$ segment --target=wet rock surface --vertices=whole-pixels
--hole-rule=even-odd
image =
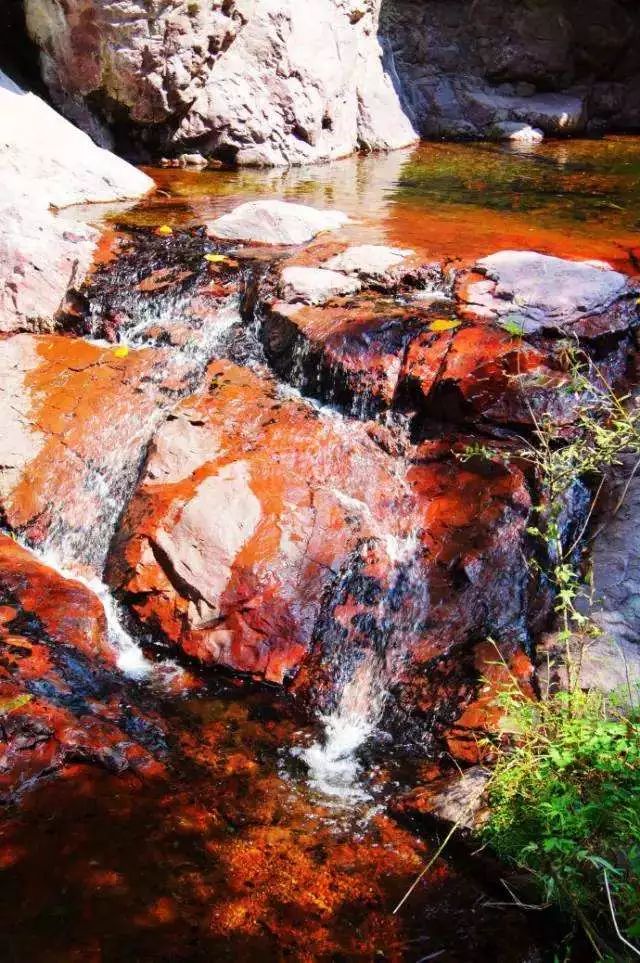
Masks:
[[[606,265],[555,258],[533,252],[502,251],[482,259],[469,271],[419,263],[410,253],[381,247],[337,249],[323,243],[279,265],[263,284],[262,335],[267,356],[279,374],[304,391],[363,417],[387,408],[412,413],[416,420],[471,421],[505,424],[529,424],[544,411],[560,422],[571,422],[576,406],[562,336],[573,335],[587,351],[592,351],[613,382],[624,375],[631,334],[640,320],[636,285]],[[359,287],[344,297],[341,285],[357,279]]]
[[[130,770],[151,775],[159,770],[164,744],[163,724],[131,705],[131,693],[124,677],[117,671],[114,651],[108,639],[106,618],[100,600],[84,584],[61,577],[5,535],[0,535],[0,801],[5,803],[27,789],[77,763],[96,765],[117,773]]]
[[[99,573],[114,523],[164,405],[171,404],[185,384],[185,365],[167,365],[167,355],[153,350],[134,352],[55,335],[38,336],[21,334],[0,341],[0,413],[3,455],[0,470],[0,509],[4,523],[38,545],[66,546],[71,557]]]
[[[111,586],[130,602],[143,623],[206,664],[218,664],[279,683],[298,667],[310,648],[333,582],[366,555],[369,543],[377,545],[382,565],[392,566],[385,540],[399,540],[408,533],[412,498],[394,460],[379,450],[362,430],[344,432],[339,421],[321,417],[307,404],[280,396],[274,383],[223,361],[208,370],[205,392],[181,403],[154,438],[139,484],[113,544],[107,572]]]
[[[82,793],[101,792],[95,826],[69,844],[67,874],[87,851],[97,856],[66,904],[82,908],[88,929],[62,937],[52,927],[52,960],[88,950],[102,919],[94,893],[107,891],[112,910],[132,891],[127,919],[108,930],[114,959],[126,937],[144,959],[162,931],[168,952],[188,960],[219,951],[232,959],[281,957],[283,946],[302,959],[376,955],[379,946],[389,959],[411,959],[408,940],[424,938],[424,891],[399,918],[391,913],[423,866],[428,849],[384,812],[393,785],[393,815],[473,823],[500,722],[496,693],[515,678],[526,696],[535,696],[534,640],[548,621],[553,601],[532,564],[533,484],[520,465],[473,454],[487,439],[508,452],[540,413],[571,424],[577,402],[562,347],[568,330],[613,379],[624,374],[638,312],[634,284],[601,266],[502,251],[474,263],[433,264],[408,249],[361,243],[349,226],[296,249],[273,243],[284,216],[280,208],[266,235],[234,230],[224,239],[203,227],[112,230],[90,277],[67,306],[61,335],[14,335],[0,339],[1,523],[76,572],[105,577],[122,609],[106,612],[89,586],[66,579],[5,537],[0,542],[0,653],[0,769],[7,795],[40,785],[4,826],[11,879],[24,888],[32,870],[20,844],[48,803],[82,814]],[[530,928],[508,942],[484,929],[484,902],[491,888],[439,860],[427,890],[434,937],[450,894],[459,907],[479,906],[470,937],[462,915],[445,951],[452,960],[491,957],[520,962],[530,953]],[[171,676],[170,658],[190,667],[191,675],[172,685],[131,685],[122,674],[112,619],[138,655]],[[119,802],[114,862],[107,867],[100,837],[113,820],[112,794]],[[50,914],[50,890],[30,894],[36,912]],[[343,767],[346,779],[323,783],[321,766]],[[309,933],[309,957],[299,952],[301,917]],[[16,944],[27,953],[31,936],[24,926]],[[294,232],[311,209],[294,212]],[[185,924],[196,942],[184,944]]]
[[[417,788],[396,802],[393,807],[400,816],[425,817],[453,825],[461,829],[473,830],[477,828],[487,814],[486,793],[487,786],[490,776],[490,769],[475,765],[456,777],[442,780],[436,779],[426,786]]]

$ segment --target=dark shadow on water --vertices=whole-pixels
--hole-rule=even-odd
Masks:
[[[247,701],[195,700],[172,716],[172,750],[167,775],[143,781],[137,776],[108,774],[98,767],[77,765],[25,798],[19,809],[6,809],[0,828],[0,930],[3,935],[2,961],[40,963],[158,961],[403,960],[416,961],[432,953],[451,963],[485,960],[521,963],[542,939],[537,924],[520,911],[486,908],[486,900],[495,898],[497,881],[480,882],[461,859],[459,867],[440,860],[397,917],[391,912],[437,845],[436,837],[425,843],[384,815],[373,816],[366,826],[337,821],[304,790],[281,777],[276,764],[283,741],[292,741],[298,723],[253,697]]]

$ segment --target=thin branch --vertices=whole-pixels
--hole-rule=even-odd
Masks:
[[[630,486],[635,476],[640,468],[640,458],[638,458],[621,494],[612,513],[613,516],[617,515],[624,503]]]
[[[393,915],[397,914],[400,909],[442,853],[449,841],[460,825],[460,820],[453,826],[443,842],[431,859],[407,891],[396,907],[393,911]]]
[[[612,919],[616,934],[623,944],[631,950],[635,954],[640,957],[640,950],[628,941],[622,934],[619,928],[616,916],[609,884],[608,877],[606,870],[603,870],[606,891],[610,910]]]

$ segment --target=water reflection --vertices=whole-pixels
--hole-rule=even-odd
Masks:
[[[551,141],[533,145],[427,143],[386,154],[360,156],[310,168],[226,171],[151,170],[161,190],[154,198],[126,212],[118,212],[114,219],[132,224],[195,224],[209,221],[242,202],[266,196],[345,210],[355,221],[348,230],[349,237],[365,242],[410,246],[433,258],[474,258],[498,249],[519,247],[572,257],[604,259],[628,273],[638,270],[633,249],[640,247],[640,137],[611,136],[601,140]]]

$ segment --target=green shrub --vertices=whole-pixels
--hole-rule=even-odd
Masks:
[[[500,696],[509,748],[501,750],[490,785],[490,816],[481,833],[501,857],[533,873],[543,899],[569,912],[583,927],[600,959],[613,952],[616,958],[631,959],[630,952],[615,935],[615,921],[626,940],[640,942],[640,709],[618,710],[600,692],[560,692],[539,703],[525,700],[515,686]],[[606,891],[605,874],[609,884],[615,913],[614,921]]]

